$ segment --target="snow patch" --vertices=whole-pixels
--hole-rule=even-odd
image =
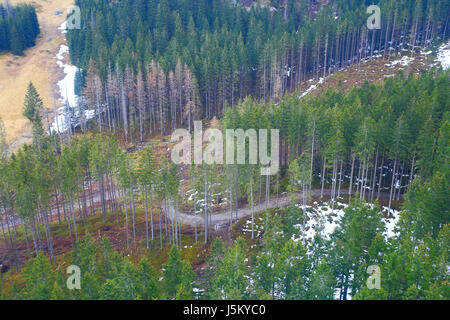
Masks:
[[[441,64],[443,69],[446,70],[450,67],[450,41],[440,46],[438,52],[436,61],[440,63]]]
[[[389,216],[392,216],[389,218],[385,218],[385,223],[386,229],[384,235],[388,238],[392,238],[398,235],[398,232],[395,232],[395,227],[397,226],[400,216],[400,212],[391,208],[390,212],[388,208],[389,207],[383,207],[383,212],[387,212],[389,211]]]
[[[75,93],[75,76],[79,68],[64,61],[68,61],[69,49],[68,45],[62,44],[56,56],[56,64],[63,69],[65,77],[57,83],[61,97],[60,101],[66,106],[56,110],[57,113],[49,131],[51,132],[62,133],[68,130],[69,128],[70,117],[67,116],[68,111],[76,115],[80,112],[73,110],[77,105],[78,97]],[[86,121],[95,117],[95,110],[86,110],[85,115]],[[67,33],[67,21],[62,23],[58,29],[63,34]]]
[[[299,234],[294,234],[291,239],[296,242],[304,238],[311,242],[317,233],[323,238],[329,240],[331,235],[334,231],[345,214],[345,209],[349,206],[347,204],[336,201],[334,205],[334,210],[332,203],[325,202],[320,204],[315,203],[314,206],[306,206],[305,210],[308,217],[305,226],[298,224],[293,226],[300,231]],[[389,217],[382,219],[384,220],[386,229],[384,233],[385,238],[392,238],[397,236],[399,234],[394,230],[398,224],[400,213],[398,210],[391,209],[387,216]],[[383,207],[382,212],[388,212],[388,207]],[[299,208],[303,208],[301,204],[294,205]],[[373,208],[373,204],[367,203],[371,208]]]
[[[308,89],[299,96],[299,98],[301,98],[307,95],[313,91],[317,89],[318,84],[322,84],[324,82],[324,78],[321,77],[318,82],[319,83],[311,85]],[[314,80],[312,79],[308,80],[311,82]]]
[[[407,56],[403,56],[401,59],[393,61],[385,66],[392,68],[399,64],[404,67],[408,65],[413,61],[414,61],[414,58],[412,57]]]
[[[59,28],[58,26],[58,30],[62,30],[61,31],[62,34],[66,34],[67,32],[67,28],[68,22],[67,20],[63,22],[60,26]]]
[[[74,85],[75,75],[78,70],[79,69],[75,66],[67,64],[58,63],[58,65],[64,69],[65,76],[62,80],[58,82],[58,86],[60,89],[60,93],[62,97],[61,101],[65,103],[67,101],[70,107],[75,107],[77,103],[77,97],[75,94]]]

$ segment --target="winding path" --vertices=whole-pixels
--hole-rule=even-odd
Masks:
[[[290,204],[290,196],[283,193],[276,200],[276,197],[271,197],[267,206],[265,201],[254,205],[254,214],[261,212],[267,209],[286,207]],[[212,214],[210,224],[214,226],[217,229],[228,227],[230,222],[230,211],[228,209]],[[186,213],[178,212],[178,220],[181,224],[195,227],[196,224],[198,227],[204,225],[204,219],[202,214],[196,215]],[[236,217],[236,212],[234,207],[233,209],[233,222],[251,216],[251,208],[247,206],[241,207],[237,210],[237,220]],[[95,190],[93,197],[93,202],[95,206],[102,202],[99,191]],[[321,188],[313,189],[310,195],[313,198],[319,198],[321,194]],[[168,206],[167,213],[170,219],[174,219],[175,215],[175,211],[173,206]],[[331,195],[331,189],[324,189],[323,196],[329,198]],[[382,191],[379,196],[383,199],[388,199],[390,194]],[[53,207],[51,213],[53,221],[57,214],[57,209]],[[21,219],[16,216],[16,226],[21,225],[22,223]],[[3,219],[3,225],[0,225],[0,230],[8,227]],[[105,194],[106,201],[110,200],[108,194]],[[342,194],[346,195],[349,193],[345,190]],[[298,198],[300,199],[302,193],[298,193]],[[76,210],[81,209],[75,204]],[[354,195],[355,191],[351,194]]]
[[[290,196],[284,194],[278,197],[278,201],[275,197],[270,198],[269,202],[266,207],[266,202],[255,204],[253,209],[255,214],[266,210],[267,209],[286,207],[290,204]],[[212,214],[210,224],[216,227],[216,229],[228,227],[230,223],[230,210],[224,210],[220,212]],[[178,212],[178,220],[182,225],[197,226],[204,226],[204,219],[202,214],[196,215]],[[247,206],[238,209],[237,213],[238,217],[236,220],[236,211],[233,208],[233,222],[251,216],[252,210]],[[168,206],[167,211],[168,216],[173,220],[176,214],[173,206]],[[313,189],[310,195],[313,198],[318,198],[321,194],[321,189]],[[331,193],[331,189],[324,189],[324,196],[330,197]],[[380,198],[388,198],[389,194],[384,192],[380,193]],[[344,192],[346,196],[349,192]],[[299,192],[299,197],[302,195]]]

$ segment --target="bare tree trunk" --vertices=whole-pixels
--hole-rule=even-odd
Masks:
[[[350,178],[349,190],[348,193],[349,197],[351,197],[352,193],[353,178],[354,172],[355,159],[355,155],[353,153],[352,156],[352,164]]]
[[[326,76],[327,66],[327,62],[328,46],[328,37],[329,37],[327,33],[326,37],[326,41],[324,55],[325,56],[324,59],[324,65],[323,69],[324,67],[323,78],[327,77]]]
[[[332,211],[334,214],[335,196],[336,185],[337,175],[337,161],[336,156],[333,162],[332,182],[331,199],[332,207]]]
[[[409,182],[408,184],[410,185],[412,183],[413,179],[414,170],[415,160],[415,153],[414,151],[412,162],[410,171]]]
[[[196,206],[197,208],[196,196],[194,196],[194,208],[195,224],[194,228],[195,232],[195,243],[199,242],[198,241],[198,236],[197,225],[197,221],[196,216],[197,218],[197,213]]]
[[[176,200],[174,201],[175,203],[175,208],[174,206],[175,212],[175,226],[176,244],[177,248],[179,246],[178,235],[178,205]]]
[[[341,160],[340,170],[339,175],[339,182],[338,191],[337,198],[340,198],[341,187],[342,179],[343,181],[342,177],[343,171],[342,173],[343,169],[343,160]]]
[[[400,175],[399,182],[399,187],[397,195],[397,200],[400,200],[400,193],[401,195],[402,182],[403,176],[405,165],[403,161],[402,163]]]
[[[47,238],[49,253],[52,264],[53,262],[54,264],[55,260],[53,249],[53,243],[51,231],[48,219],[48,217],[46,209],[44,209],[44,211],[42,213],[44,221],[44,226],[46,230],[46,234]]]
[[[369,166],[370,162],[367,156],[366,159],[366,168],[364,182],[363,199],[365,199],[366,191],[369,182],[368,178],[369,174]]]
[[[388,210],[388,214],[390,214],[392,198],[393,196],[393,191],[396,174],[397,162],[397,156],[396,154],[395,158],[393,171],[391,184],[389,200]]]
[[[377,200],[378,200],[380,196],[380,192],[382,187],[383,176],[384,164],[384,155],[382,158],[380,174],[379,178],[379,182],[377,196]]]
[[[266,209],[267,211],[268,207],[270,200],[270,175],[266,175],[266,202],[265,200],[266,204]]]
[[[208,205],[207,198],[208,200],[207,193],[208,195],[207,186],[207,179],[206,172],[204,172],[204,219],[205,237],[205,243],[209,242],[208,241]]]
[[[232,229],[233,221],[233,191],[232,193],[233,188],[233,184],[231,182],[229,186],[229,191],[230,207],[230,230]]]
[[[252,178],[250,178],[250,192],[251,206],[251,210],[252,228],[252,239],[254,239],[254,215],[253,198],[253,185]]]
[[[146,248],[149,249],[149,237],[148,214],[148,197],[147,186],[144,186],[144,190],[145,200],[144,198],[145,204],[145,214],[146,232]]]
[[[128,220],[128,216],[127,199],[126,192],[125,190],[123,194],[124,198],[124,206],[125,210],[126,224],[126,237],[127,249],[129,249],[129,233]]]
[[[325,177],[326,169],[326,156],[324,156],[323,166],[322,177],[321,195],[321,198],[323,198],[324,190]]]
[[[370,202],[373,202],[374,193],[376,185],[376,176],[378,161],[378,147],[377,149],[375,159],[375,163],[372,178],[372,188],[371,193]]]
[[[315,139],[315,136],[316,122],[314,117],[313,122],[313,129],[312,140],[311,153],[311,157],[310,174],[310,179],[309,188],[312,189],[313,168],[314,156]]]
[[[160,244],[160,249],[164,248],[163,247],[162,238],[162,232],[161,217],[161,209],[160,207],[159,214],[159,228]]]
[[[39,248],[37,240],[35,224],[34,223],[34,217],[32,217],[29,222],[30,224],[32,237],[35,250],[35,255],[37,256],[39,253]]]
[[[361,178],[361,161],[359,161],[357,177],[356,178],[357,185],[356,188],[356,194],[361,193],[360,187],[362,183]]]
[[[134,197],[133,186],[130,187],[131,198],[132,212],[133,230],[133,238],[134,244],[136,247],[136,217],[135,208]]]
[[[119,80],[120,86],[120,93],[121,107],[122,117],[125,135],[126,143],[128,143],[128,123],[127,106],[125,92],[123,81],[123,80],[120,76]]]
[[[75,235],[75,240],[78,241],[78,236],[76,220],[76,212],[74,208],[74,200],[72,195],[71,198],[71,211],[72,219],[74,227]]]

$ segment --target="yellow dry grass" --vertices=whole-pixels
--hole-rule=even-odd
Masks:
[[[41,96],[46,107],[53,111],[52,86],[57,99],[58,91],[56,86],[57,80],[62,78],[62,70],[56,65],[55,58],[61,44],[65,42],[65,38],[57,28],[65,21],[67,8],[72,4],[74,0],[10,0],[11,4],[24,3],[32,3],[37,10],[41,33],[38,37],[35,47],[26,50],[24,56],[18,57],[8,54],[0,55],[0,116],[3,120],[5,125],[7,142],[10,146],[10,151],[18,148],[24,143],[29,141],[31,132],[30,125],[22,115],[23,103],[27,85],[31,81],[36,87]],[[63,11],[62,15],[54,15],[57,10]]]

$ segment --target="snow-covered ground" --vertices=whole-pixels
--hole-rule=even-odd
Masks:
[[[59,67],[63,69],[65,75],[63,79],[58,82],[59,91],[62,98],[59,100],[64,104],[71,108],[75,107],[77,103],[77,97],[75,94],[74,85],[75,75],[78,69],[78,68],[68,63],[69,57],[69,49],[67,45],[64,44],[60,46],[60,50],[56,56],[56,62]],[[64,112],[64,106],[56,110],[57,114],[55,116],[54,120],[50,129],[51,132],[62,133],[68,130],[68,126]],[[63,34],[67,33],[67,21],[64,21],[58,29]]]
[[[306,209],[308,216],[308,220],[305,226],[304,232],[307,240],[311,241],[318,232],[324,239],[330,239],[330,235],[334,232],[339,222],[345,214],[344,210],[349,206],[345,203],[335,202],[334,209],[330,203],[324,203],[318,204],[317,202],[312,206],[307,206]],[[387,238],[391,238],[397,235],[394,229],[397,225],[400,215],[399,211],[391,209],[390,214],[388,218],[383,218],[386,228],[384,235]],[[292,240],[297,241],[303,239],[301,232],[298,237],[294,236]],[[301,231],[303,226],[301,224],[294,226]],[[389,208],[383,207],[383,212],[387,212]],[[301,204],[296,206],[302,208]]]
[[[450,41],[440,46],[438,50],[437,57],[433,65],[442,65],[442,68],[445,70],[449,69],[450,65]],[[410,57],[410,49],[403,49],[402,51],[409,53],[402,56],[398,59],[385,64],[385,66],[391,69],[406,67],[412,64],[416,59],[415,57]],[[323,78],[321,78],[315,83],[313,79],[308,80],[312,83],[309,88],[299,95],[299,98],[303,98],[318,88],[318,86],[326,80]],[[382,57],[382,54],[377,54],[362,60],[363,64],[373,59]],[[420,53],[423,56],[431,55],[432,51],[427,49],[423,49]],[[395,74],[388,74],[384,76],[386,78],[395,76]],[[426,64],[422,61],[419,62],[423,65]],[[375,73],[375,70],[371,71]]]
[[[441,64],[443,69],[446,70],[450,67],[450,41],[440,46],[438,52],[436,61],[440,63]]]
[[[293,226],[298,231],[290,238],[295,242],[307,240],[310,244],[317,232],[325,239],[330,239],[330,235],[334,232],[340,221],[345,216],[345,210],[349,205],[336,201],[333,208],[332,203],[328,202],[314,202],[312,206],[306,206],[306,211],[308,216],[308,220],[304,227],[301,223]],[[383,218],[386,229],[384,233],[385,238],[388,239],[396,236],[398,234],[394,230],[398,223],[400,215],[399,211],[391,209],[388,218]],[[260,217],[256,217],[254,226],[255,236],[259,237],[264,227],[264,219]],[[243,233],[251,234],[252,226],[252,219],[247,219],[242,229]],[[340,297],[340,289],[336,288],[334,298],[338,300]],[[352,299],[352,293],[350,289],[347,294],[347,299]],[[386,214],[388,210],[387,206],[380,209]],[[302,204],[295,204],[297,208],[302,209]],[[354,275],[350,274],[349,280],[352,280]],[[281,292],[278,298],[283,298],[283,293]],[[284,231],[278,231],[277,234],[282,234]],[[366,204],[372,208],[374,204]],[[267,266],[273,268],[272,263]],[[249,278],[249,281],[254,279]],[[309,250],[307,251],[311,254]]]
[[[389,218],[385,218],[385,223],[386,229],[384,234],[387,238],[391,238],[397,236],[399,232],[395,232],[394,230],[398,223],[400,216],[400,212],[396,210],[392,209],[390,211]],[[388,212],[388,207],[383,207],[383,212]]]
[[[299,98],[301,98],[307,95],[313,91],[316,90],[318,85],[323,83],[324,82],[324,78],[321,77],[318,82],[319,83],[311,85],[308,89],[299,96]],[[314,80],[310,79],[309,81],[311,82]]]
[[[62,80],[57,83],[60,89],[60,93],[62,97],[60,100],[64,103],[68,102],[68,104],[72,107],[76,106],[77,100],[76,102],[77,97],[75,94],[74,85],[75,75],[78,70],[79,69],[75,66],[63,62],[67,58],[68,60],[69,48],[65,45],[61,45],[59,53],[56,56],[57,60],[56,62],[64,71],[65,76]]]
[[[385,65],[392,68],[399,64],[404,67],[405,67],[411,63],[414,59],[413,57],[405,56],[404,55],[401,59],[393,61],[390,63]]]
[[[345,213],[344,210],[349,205],[342,203],[336,202],[333,209],[332,205],[328,203],[323,203],[319,204],[315,201],[314,206],[306,206],[306,211],[308,216],[308,220],[303,231],[301,232],[304,227],[300,224],[294,226],[301,231],[298,237],[294,236],[291,238],[295,241],[299,241],[303,239],[302,233],[304,232],[305,237],[308,241],[312,241],[317,232],[325,239],[330,239],[330,235],[333,233],[339,222]],[[301,209],[302,209],[302,205],[295,205]]]
[[[76,109],[78,101],[78,97],[75,93],[75,78],[78,68],[70,64],[69,57],[69,46],[62,44],[58,53],[55,57],[57,65],[64,71],[64,78],[57,83],[61,97],[60,101],[66,106],[57,109],[55,117],[50,129],[51,132],[62,133],[69,129],[69,121],[64,108],[70,108],[69,113],[73,113],[74,117],[79,117],[79,113]],[[86,121],[95,117],[95,110],[85,110],[85,115]],[[63,34],[67,34],[67,20],[57,29]]]
[[[331,235],[334,231],[345,214],[345,210],[348,206],[347,204],[336,201],[333,208],[332,203],[324,202],[322,203],[314,202],[313,206],[306,205],[306,210],[308,219],[305,225],[299,224],[293,226],[299,231],[291,237],[294,242],[306,240],[310,243],[318,232],[322,238],[329,240]],[[397,234],[394,230],[398,223],[400,212],[392,209],[390,210],[390,214],[387,215],[388,208],[383,206],[382,210],[388,217],[383,219],[386,229],[383,235],[388,239],[396,236]],[[255,225],[254,229],[256,237],[260,236],[263,228],[264,219],[260,217],[255,220]],[[247,218],[242,230],[243,233],[251,233],[252,227],[252,220]],[[295,204],[297,208],[302,209],[302,204]],[[369,206],[373,206],[372,204],[368,204]]]
[[[62,34],[66,34],[67,32],[67,27],[68,23],[67,20],[63,22],[58,29],[59,31],[60,29]]]
[[[438,48],[437,56],[433,65],[441,65],[444,70],[447,70],[450,66],[450,41],[443,44]],[[399,59],[386,64],[387,67],[393,68],[398,65],[405,67],[415,60],[416,58],[405,55]],[[431,55],[432,51],[431,50],[427,50],[424,49],[419,53],[423,56]]]

